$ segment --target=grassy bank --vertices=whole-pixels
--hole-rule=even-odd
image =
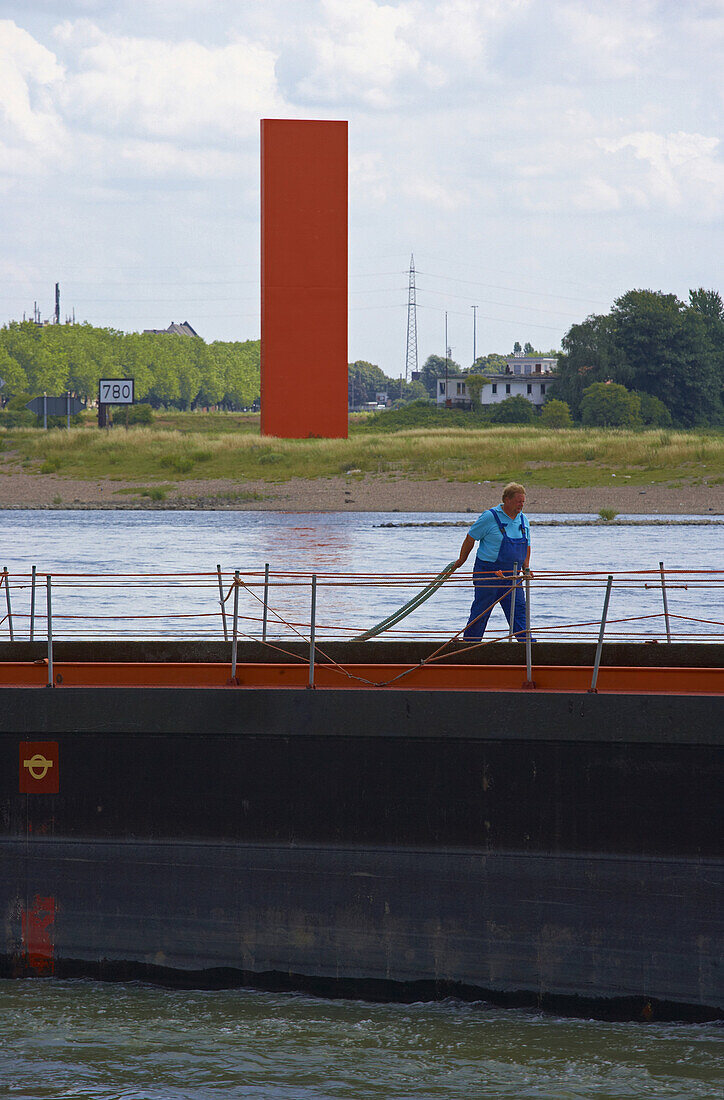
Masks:
[[[531,486],[578,487],[613,485],[618,478],[631,485],[661,482],[721,484],[724,479],[724,435],[705,431],[580,429],[549,431],[536,427],[513,426],[375,431],[370,424],[354,431],[348,440],[279,440],[258,437],[258,418],[248,417],[234,429],[224,419],[214,432],[212,420],[191,414],[172,414],[166,424],[102,432],[85,427],[45,432],[32,429],[9,429],[0,433],[5,468],[83,478],[153,483],[208,479],[284,481],[294,477],[303,478],[374,474],[389,478],[434,479],[467,482],[519,480]]]

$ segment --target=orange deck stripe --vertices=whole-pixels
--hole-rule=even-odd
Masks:
[[[484,691],[521,690],[526,679],[525,666],[497,665],[434,665],[412,666],[401,664],[357,664],[344,666],[350,677],[334,665],[316,664],[315,686],[321,688],[379,689],[384,686],[399,690],[473,690]],[[150,687],[205,688],[230,686],[231,665],[206,663],[80,662],[57,662],[53,665],[57,687]],[[671,694],[724,694],[724,670],[715,668],[647,667],[618,666],[600,668],[597,687],[600,692]],[[306,663],[259,663],[237,665],[237,685],[243,688],[302,688],[308,685],[309,671]],[[592,672],[591,666],[557,666],[533,666],[533,680],[538,690],[585,692],[590,687]],[[47,665],[22,662],[2,662],[0,666],[0,687],[44,687],[47,683]],[[408,675],[393,680],[406,670]]]

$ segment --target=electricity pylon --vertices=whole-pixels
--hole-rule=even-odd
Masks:
[[[418,367],[417,352],[416,296],[415,277],[414,255],[411,255],[409,274],[408,298],[407,340],[406,363],[405,380],[410,381],[413,372],[417,372]]]

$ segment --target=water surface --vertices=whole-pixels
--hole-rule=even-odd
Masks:
[[[468,1100],[499,1098],[562,1100],[597,1098],[651,1100],[716,1097],[722,1084],[721,1029],[714,1025],[613,1024],[560,1018],[450,1001],[434,1004],[384,1005],[239,991],[168,991],[138,984],[112,985],[84,982],[0,982],[0,1095],[31,1100],[66,1097],[105,1100],[207,1100],[224,1097],[257,1100]]]
[[[239,610],[241,632],[257,636],[261,629],[260,579],[268,562],[272,573],[270,636],[280,638],[308,632],[310,602],[309,575],[319,575],[318,634],[322,637],[349,637],[368,628],[408,600],[425,583],[419,577],[435,575],[458,554],[465,528],[388,527],[389,522],[472,521],[469,515],[362,513],[297,514],[266,512],[9,511],[1,512],[3,560],[12,573],[29,573],[32,566],[54,575],[55,637],[126,636],[223,637],[215,570],[221,564],[227,590],[233,569],[256,574],[256,586],[242,593]],[[532,625],[537,636],[554,638],[595,637],[602,608],[606,573],[616,573],[607,636],[664,637],[662,598],[657,575],[627,584],[624,573],[657,569],[662,560],[668,570],[704,570],[720,567],[721,526],[661,526],[545,527],[533,519],[533,569],[539,574],[531,592]],[[721,637],[724,631],[724,582],[688,581],[685,588],[670,576],[669,608],[673,635],[680,640]],[[462,628],[469,612],[472,556],[456,577],[401,625],[397,637],[433,633],[442,640]],[[190,586],[178,579],[158,587],[140,586],[131,578],[110,585],[103,580],[110,574],[146,574],[151,573],[205,574]],[[29,589],[15,595],[18,635],[29,630]],[[492,616],[489,635],[508,631],[500,608]],[[545,579],[550,571],[581,574],[567,584]],[[98,574],[94,581],[63,580],[67,573]],[[398,574],[415,574],[407,583],[388,584]],[[288,585],[289,572],[305,574],[305,581]],[[379,587],[367,583],[371,573],[387,582]],[[616,623],[632,616],[654,616],[634,623]],[[343,586],[332,573],[349,578]]]

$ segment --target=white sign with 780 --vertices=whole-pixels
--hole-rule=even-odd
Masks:
[[[101,404],[134,404],[134,379],[103,379],[99,380],[99,400]]]

